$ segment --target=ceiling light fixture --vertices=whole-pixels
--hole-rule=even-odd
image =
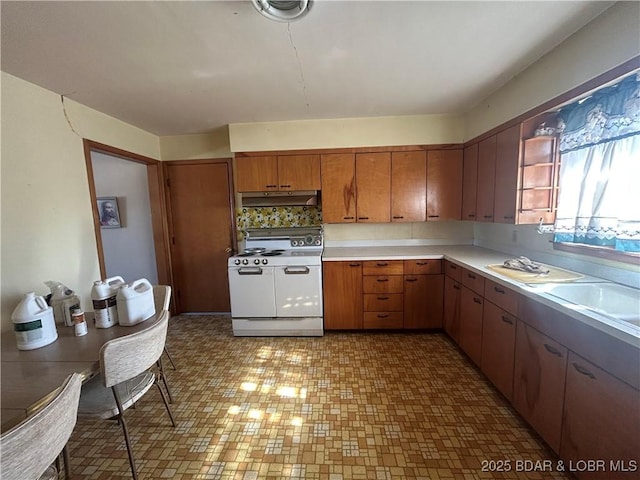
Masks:
[[[251,0],[254,7],[264,16],[272,20],[282,22],[288,22],[297,20],[303,17],[309,12],[313,0]]]

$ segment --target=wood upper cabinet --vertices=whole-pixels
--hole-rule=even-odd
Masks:
[[[462,204],[463,156],[463,150],[430,150],[427,155],[427,220],[460,220]]]
[[[493,222],[494,218],[494,195],[496,160],[497,139],[495,135],[479,142],[478,147],[477,180],[476,211],[476,221],[489,222]]]
[[[476,201],[478,177],[478,144],[476,143],[463,148],[463,171],[462,194],[462,208],[461,219],[464,220],[476,221]]]
[[[520,155],[521,133],[521,124],[518,124],[496,134],[496,156],[495,171],[494,204],[493,210],[494,218],[493,222],[514,224],[516,220],[517,192],[518,174]]]
[[[489,301],[485,299],[483,311],[482,324],[481,370],[504,396],[511,401],[512,397],[513,373],[516,332],[516,318]]]
[[[349,153],[343,154],[322,154],[321,159],[321,171],[322,207],[323,223],[356,223],[356,198],[355,167],[355,154]]]
[[[356,182],[356,213],[358,222],[373,223],[381,223],[390,222],[391,172],[391,153],[386,151],[381,153],[358,153],[355,160]]]
[[[556,138],[551,136],[540,136],[524,140],[523,154],[520,171],[518,209],[518,224],[539,223],[541,219],[545,223],[553,223],[555,219],[557,196],[557,185],[558,165],[556,159]]]
[[[236,179],[237,192],[245,192],[285,191],[296,190],[317,190],[321,189],[320,172],[320,155],[311,154],[309,155],[282,155],[237,157],[235,161]]]
[[[578,472],[578,479],[640,479],[640,392],[572,352],[569,352],[566,379],[560,454],[562,459],[575,465],[580,461],[592,459],[606,462],[605,468],[588,470]],[[625,474],[623,468],[628,469]]]
[[[522,416],[540,435],[557,454],[560,450],[562,416],[568,352],[566,348],[523,322],[517,321],[513,384],[513,396],[512,403],[516,409]]]
[[[426,220],[427,184],[427,157],[425,151],[415,151],[411,152],[392,152],[391,161],[391,222],[421,222]]]
[[[323,262],[323,296],[324,326],[325,330],[363,329],[363,301],[362,262],[337,261],[337,262]]]

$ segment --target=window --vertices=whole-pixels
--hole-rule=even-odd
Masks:
[[[554,247],[562,249],[578,250],[582,253],[608,256],[640,259],[640,74],[636,73],[619,81],[561,109],[558,114],[560,164],[559,191],[554,240]]]

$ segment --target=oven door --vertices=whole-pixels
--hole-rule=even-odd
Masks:
[[[322,279],[321,266],[283,266],[275,268],[275,293],[277,317],[321,317],[323,312],[322,299]]]
[[[229,267],[228,273],[230,294],[231,312],[233,318],[253,318],[276,317],[276,312],[274,278],[274,267],[246,266],[240,266],[238,267]]]

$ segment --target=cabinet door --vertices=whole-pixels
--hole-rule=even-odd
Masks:
[[[597,471],[583,471],[578,473],[578,479],[587,479],[640,478],[638,469],[624,474],[613,466],[635,467],[640,469],[640,392],[609,374],[572,352],[569,352],[566,381],[560,453],[562,459],[575,465],[586,460],[605,460],[605,469]]]
[[[485,299],[484,303],[482,323],[482,345],[481,370],[501,393],[511,402],[512,396],[514,358],[516,330],[516,318]]]
[[[355,160],[355,154],[325,154],[321,156],[321,173],[322,207],[323,223],[354,223],[356,219]]]
[[[513,405],[522,416],[549,445],[557,454],[560,450],[562,415],[567,362],[567,349],[523,322],[518,320],[517,325],[514,370],[513,395]]]
[[[518,170],[520,154],[521,134],[521,123],[496,134],[496,141],[495,187],[494,200],[494,222],[499,223],[515,224],[517,197]]]
[[[363,299],[362,276],[362,262],[323,262],[323,292],[324,314],[324,328],[328,330],[351,329],[363,329]]]
[[[459,342],[460,316],[461,293],[462,285],[449,276],[445,276],[444,283],[444,301],[443,324],[445,332],[458,344]]]
[[[404,275],[404,329],[431,329],[442,328],[443,314],[443,303],[444,281],[442,273],[437,275]]]
[[[320,156],[316,154],[310,154],[308,155],[296,155],[278,156],[278,186],[280,191],[297,190],[321,190],[320,169]]]
[[[277,156],[257,156],[255,157],[236,157],[235,161],[236,183],[236,188],[238,192],[253,192],[278,191],[278,163]]]
[[[476,209],[476,221],[489,222],[493,222],[494,214],[493,210],[494,206],[495,168],[496,160],[496,155],[497,141],[495,135],[480,142],[478,146],[477,186]]]
[[[463,175],[462,198],[462,208],[461,219],[464,220],[476,221],[476,202],[478,175],[478,144],[476,143],[464,148],[463,154]]]
[[[426,165],[426,152],[422,151],[414,152],[393,152],[391,160],[391,222],[421,222],[426,220],[427,184]]]
[[[553,223],[555,219],[555,210],[557,194],[557,179],[556,148],[555,137],[545,136],[528,138],[523,143],[523,155],[520,173],[521,178],[519,187],[520,191],[518,219],[519,224],[539,223],[540,219],[545,223]]]
[[[463,150],[434,150],[428,152],[427,161],[427,220],[461,220],[462,196],[463,160]]]
[[[368,223],[390,223],[391,156],[390,152],[376,153],[356,154],[356,199],[357,221]]]
[[[476,365],[481,365],[482,342],[483,304],[483,297],[466,287],[462,287],[461,293],[460,316],[459,345],[462,349]]]

